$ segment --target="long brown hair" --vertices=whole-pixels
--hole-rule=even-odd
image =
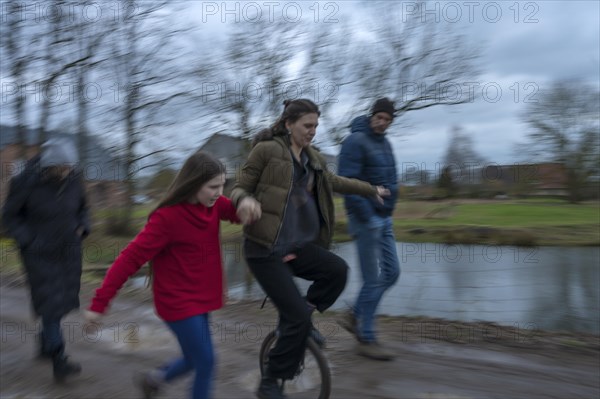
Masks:
[[[149,214],[148,219],[157,210],[163,207],[171,206],[183,202],[188,201],[203,185],[218,175],[226,173],[226,168],[217,158],[203,151],[198,151],[188,158],[168,188],[166,193],[154,210]],[[146,287],[149,287],[153,278],[153,261],[150,259],[148,272],[146,280]]]
[[[192,155],[187,159],[169,187],[166,193],[154,210],[150,214],[160,208],[174,205],[188,200],[207,182],[215,177],[226,173],[226,167],[216,158],[207,152],[199,151]]]
[[[300,99],[290,100],[288,99],[283,102],[284,106],[284,110],[276,122],[269,128],[264,129],[258,132],[253,139],[252,144],[253,148],[258,142],[271,139],[275,136],[288,136],[288,131],[286,127],[286,122],[294,123],[303,116],[310,113],[315,113],[320,117],[320,112],[318,107],[315,103],[308,99]]]

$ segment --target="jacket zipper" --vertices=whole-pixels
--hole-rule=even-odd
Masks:
[[[282,226],[284,222],[287,209],[289,201],[289,199],[293,185],[294,173],[294,169],[293,158],[292,161],[292,170],[291,179],[287,194],[286,199],[284,210],[278,229],[275,239],[275,240],[272,245],[272,248],[274,248],[278,241],[278,240]]]
[[[327,230],[327,237],[331,236],[330,235],[329,228],[329,222],[321,208],[322,208],[320,204],[321,197],[319,194],[321,191],[323,178],[323,172],[322,172],[318,175],[318,179],[317,180],[317,175],[315,170],[315,177],[317,181],[317,190],[316,195],[317,199],[316,203],[318,208],[319,208],[319,212],[323,219]]]

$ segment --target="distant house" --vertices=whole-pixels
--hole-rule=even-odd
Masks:
[[[226,167],[228,179],[235,179],[236,175],[240,172],[246,160],[251,149],[251,143],[247,140],[241,138],[220,133],[215,133],[201,146],[199,150],[208,152],[219,159]],[[334,155],[322,153],[326,160],[329,170],[336,170],[337,161],[337,157]]]
[[[535,182],[536,194],[539,195],[557,195],[564,196],[568,195],[567,186],[567,170],[564,164],[558,163],[544,163],[538,164],[538,168],[537,172],[538,178]]]
[[[551,195],[556,196],[567,196],[567,170],[564,164],[558,163],[538,163],[536,164],[491,165],[484,168],[482,172],[483,180],[486,185],[495,189],[498,193],[507,194],[545,196]]]
[[[207,152],[219,159],[226,167],[228,180],[230,179],[234,179],[246,160],[251,148],[250,142],[239,137],[237,137],[220,133],[215,133],[198,149]]]
[[[96,137],[89,135],[86,153],[86,162],[80,166],[84,176],[90,207],[109,207],[124,203],[126,193],[125,191],[123,167],[112,155],[107,149],[102,146]],[[3,204],[8,191],[9,182],[12,177],[22,171],[26,160],[19,159],[20,148],[17,142],[16,128],[12,126],[0,125],[0,165],[1,169],[0,180],[0,204]],[[32,129],[26,129],[25,148],[26,158],[29,159],[39,153],[39,145],[37,141],[37,132]],[[71,134],[53,131],[49,131],[47,138],[67,137],[76,142],[76,138]]]

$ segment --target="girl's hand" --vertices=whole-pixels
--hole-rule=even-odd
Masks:
[[[244,225],[252,223],[261,218],[262,212],[260,203],[251,197],[246,197],[241,200],[237,209],[237,215],[238,217]]]
[[[376,198],[379,203],[383,205],[384,201],[383,197],[387,197],[391,195],[391,194],[390,190],[382,186],[376,186],[377,191]]]

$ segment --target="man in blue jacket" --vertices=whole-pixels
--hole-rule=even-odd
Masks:
[[[398,184],[395,160],[391,146],[385,135],[387,129],[393,121],[395,111],[394,103],[387,98],[380,98],[374,104],[369,115],[359,116],[352,121],[350,134],[343,143],[339,159],[338,175],[355,178],[389,189],[391,194],[380,204],[376,199],[350,195],[345,195],[345,205],[348,216],[349,232],[355,239],[359,257],[363,280],[363,285],[354,305],[342,322],[342,326],[355,335],[359,342],[358,354],[377,360],[392,360],[392,354],[377,342],[374,321],[377,307],[384,294],[399,278],[400,270],[395,241],[392,216],[397,197]]]

